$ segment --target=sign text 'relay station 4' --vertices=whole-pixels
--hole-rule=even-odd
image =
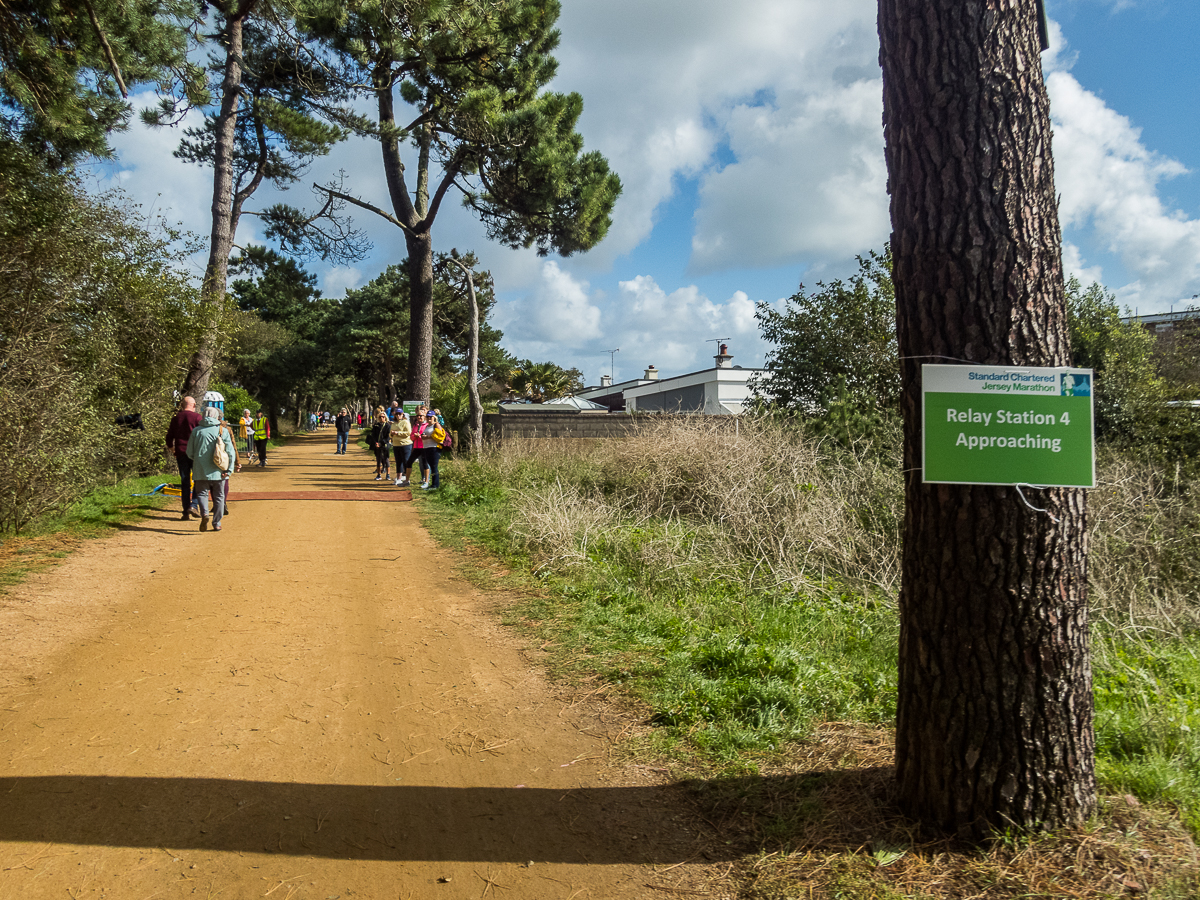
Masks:
[[[1092,369],[1007,367],[960,365],[923,365],[923,478],[924,482],[979,484],[1021,484],[1051,486],[1093,487],[1095,483],[1092,390]]]

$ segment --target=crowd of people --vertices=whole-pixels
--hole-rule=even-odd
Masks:
[[[453,442],[440,411],[422,404],[417,407],[412,418],[394,401],[390,407],[378,406],[374,412],[374,421],[367,436],[368,448],[376,455],[375,480],[391,480],[391,457],[395,457],[395,487],[410,486],[411,471],[415,463],[418,469],[423,489],[432,490],[440,488],[439,463],[441,452],[451,447]],[[338,421],[348,414],[344,407]]]
[[[264,410],[253,415],[245,408],[237,422],[237,435],[218,406],[209,405],[199,414],[193,397],[185,397],[170,423],[165,438],[165,454],[174,456],[179,471],[183,521],[200,518],[200,531],[221,531],[223,518],[228,513],[229,476],[242,470],[242,459],[266,468],[270,425]],[[375,481],[392,481],[391,464],[394,454],[396,487],[409,486],[413,465],[418,468],[421,488],[432,491],[440,487],[439,466],[441,452],[454,446],[440,411],[420,404],[411,418],[395,401],[389,407],[377,406],[370,423],[362,411],[353,416],[344,406],[338,414],[308,419],[314,429],[326,423],[335,425],[336,453],[343,456],[348,450],[350,431],[356,425],[366,433],[367,444],[375,459]]]

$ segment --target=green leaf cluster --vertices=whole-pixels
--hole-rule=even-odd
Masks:
[[[770,377],[754,379],[754,390],[774,407],[810,415],[826,414],[834,405],[894,410],[898,404],[900,384],[890,246],[881,253],[872,251],[865,257],[858,257],[858,271],[846,281],[818,282],[817,291],[810,293],[802,285],[781,310],[761,302],[755,315],[764,340],[773,346],[764,363]]]
[[[567,370],[550,361],[535,363],[530,360],[523,360],[508,373],[507,387],[512,391],[537,403],[547,402],[582,390],[584,386],[582,373],[575,369]]]
[[[62,166],[85,156],[111,156],[106,134],[124,127],[131,112],[126,96],[131,85],[150,82],[167,91],[177,85],[196,103],[205,99],[201,70],[187,61],[188,26],[197,18],[197,7],[189,0],[5,0],[0,6],[0,127],[7,138],[22,142],[53,166]]]
[[[136,223],[137,210],[123,205],[119,196],[90,200],[71,176],[49,172],[44,163],[16,142],[0,141],[0,531],[15,531],[112,475],[152,471],[162,458],[162,437],[173,406],[171,393],[201,329],[212,326],[198,312],[195,292],[182,268],[184,261],[167,239],[152,235]],[[115,418],[127,414],[141,414],[145,431],[117,428]]]

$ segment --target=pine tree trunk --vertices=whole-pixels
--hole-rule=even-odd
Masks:
[[[410,289],[410,335],[407,374],[407,398],[429,402],[432,376],[431,369],[434,332],[433,301],[433,256],[431,235],[426,231],[415,235],[406,235]]]
[[[1057,826],[1078,823],[1095,809],[1094,747],[1086,597],[1085,493],[1071,488],[1030,491],[1050,515],[1029,511],[1014,488],[921,484],[920,364],[958,361],[997,365],[1053,366],[1070,364],[1048,107],[1041,69],[1035,0],[879,0],[879,19],[898,331],[904,390],[906,505],[902,584],[897,759],[899,795],[906,812],[934,827],[977,838],[993,826]]]
[[[214,179],[211,210],[210,252],[201,289],[201,307],[209,318],[196,352],[191,358],[182,393],[195,398],[199,407],[212,373],[218,350],[220,314],[223,308],[226,294],[228,261],[233,241],[232,211],[233,195],[233,158],[242,73],[242,17],[229,15],[226,19],[226,59],[221,91],[221,105],[216,122],[214,156]]]

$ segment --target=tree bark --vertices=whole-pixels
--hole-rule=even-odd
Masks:
[[[252,0],[225,16],[226,59],[221,88],[221,105],[216,124],[214,154],[214,176],[211,212],[210,252],[200,293],[201,306],[208,314],[211,320],[202,333],[197,351],[192,356],[182,390],[182,395],[195,397],[199,408],[209,382],[219,347],[219,320],[226,296],[228,259],[232,246],[236,225],[233,215],[233,158],[242,79],[243,21],[255,5]]]
[[[921,364],[956,361],[996,365],[1068,366],[1069,350],[1047,97],[1040,64],[1037,12],[1034,0],[878,0],[899,346],[902,368],[906,489],[896,758],[900,802],[908,813],[931,826],[974,838],[1005,825],[1052,827],[1080,823],[1095,808],[1094,747],[1086,597],[1085,493],[1074,489],[1048,489],[1037,494],[1048,515],[1026,509],[1014,488],[921,484]]]
[[[434,335],[433,284],[434,280],[432,239],[428,230],[411,235],[406,232],[410,289],[410,337],[407,370],[406,398],[430,402],[432,374],[432,352]]]
[[[454,259],[450,259],[463,272],[467,280],[470,324],[467,364],[467,380],[469,403],[469,416],[468,445],[472,452],[479,452],[483,447],[482,435],[483,409],[478,386],[479,324],[479,309],[471,269]]]

